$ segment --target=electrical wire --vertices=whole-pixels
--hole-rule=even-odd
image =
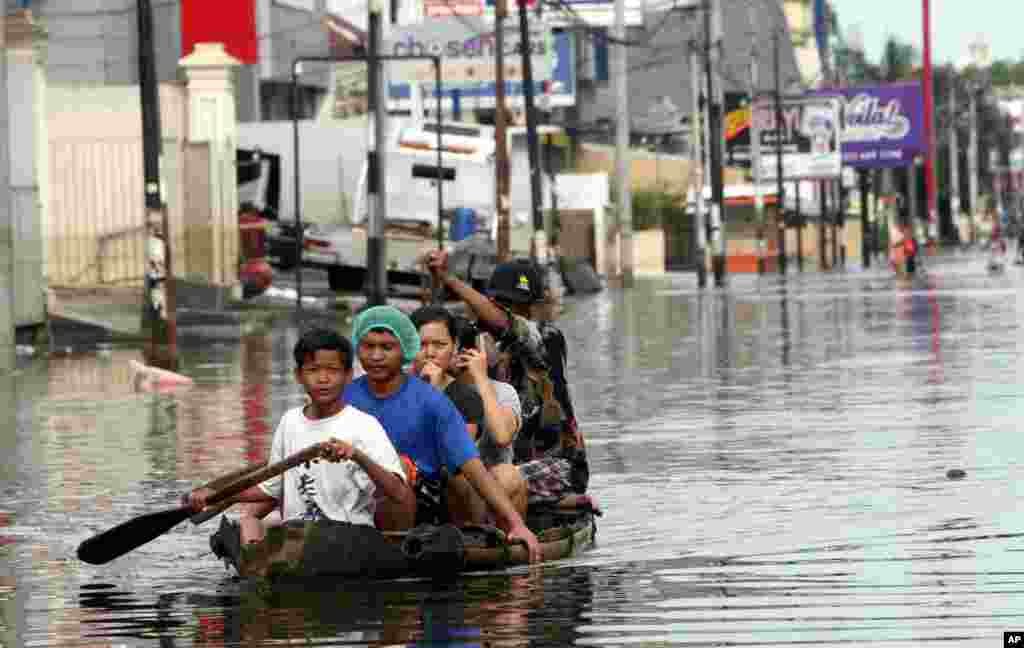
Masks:
[[[696,13],[703,9],[703,4],[680,4],[681,0],[674,0],[671,7],[655,12],[659,18],[657,25],[649,32],[645,26],[639,38],[623,39],[609,35],[604,27],[597,27],[589,23],[566,0],[538,0],[545,6],[552,7],[573,18],[569,29],[579,29],[594,42],[605,44],[647,49],[650,55],[643,61],[629,67],[629,71],[636,71],[669,65],[678,61],[673,54],[688,50],[700,41],[698,37],[699,25],[693,24],[694,32],[690,38],[672,44],[656,45],[652,41],[670,24],[687,25]],[[100,36],[75,36],[53,37],[48,39],[50,44],[58,43],[70,48],[95,49],[82,45],[70,44],[76,42],[102,40],[132,40],[134,36],[124,36],[113,34],[104,34]],[[80,68],[107,67],[136,61],[137,57],[133,54],[119,57],[104,58],[93,63],[48,61],[48,65],[55,67],[75,67]],[[81,18],[114,15],[125,15],[136,11],[135,7],[87,12],[44,12],[40,14],[44,19],[67,17]],[[255,38],[259,41],[272,39],[320,25],[319,17],[298,24],[262,33]],[[473,33],[466,40],[494,34],[494,30],[481,32],[478,25],[470,21],[464,16],[454,15]],[[718,73],[726,80],[736,85],[744,85],[722,67],[720,62]],[[154,9],[180,6],[180,0],[172,0],[153,4]],[[775,0],[719,0],[723,3],[767,3]],[[285,59],[279,56],[268,57],[261,51],[259,55],[259,61],[280,61]],[[518,33],[518,26],[506,24],[504,28],[507,33]],[[670,18],[674,15],[685,16],[678,24]],[[444,0],[447,5],[454,7],[453,0]]]

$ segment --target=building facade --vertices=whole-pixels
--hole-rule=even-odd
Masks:
[[[158,80],[162,82],[180,80],[178,62],[189,53],[183,45],[217,33],[228,51],[245,62],[237,74],[238,96],[237,112],[241,122],[286,119],[291,117],[290,87],[292,62],[298,56],[327,54],[331,42],[320,14],[292,0],[152,0],[153,42]],[[138,84],[138,56],[139,52],[137,0],[6,0],[8,9],[29,8],[48,33],[46,65],[47,80],[59,84],[74,83],[112,85]],[[310,117],[324,91],[326,73],[314,70],[301,80],[301,115]]]

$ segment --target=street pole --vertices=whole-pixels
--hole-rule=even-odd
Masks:
[[[533,76],[527,0],[518,0],[521,62],[523,74],[522,82],[526,117],[527,140],[531,199],[531,210],[534,235],[531,247],[531,256],[535,262],[545,263],[547,254],[542,209],[541,180],[541,167],[537,129],[537,119],[534,98],[534,81]]]
[[[845,202],[843,198],[845,191],[842,185],[842,179],[832,181],[832,200],[834,213],[833,222],[833,265],[842,268],[845,266],[845,215],[844,208]]]
[[[0,65],[0,142],[5,143],[0,148],[0,374],[14,370],[16,359],[15,322],[13,311],[14,295],[14,238],[13,217],[10,198],[10,154],[8,145],[10,131],[8,101],[7,74],[7,65]],[[5,11],[0,13],[0,60],[6,61]]]
[[[149,334],[150,344],[147,362],[156,366],[172,370],[177,368],[175,297],[171,244],[172,240],[166,208],[162,201],[160,183],[161,128],[159,100],[153,44],[152,6],[149,0],[137,0],[138,58],[142,124],[145,222],[148,242],[145,247],[144,296],[142,308],[142,330]],[[214,233],[215,240],[223,236],[223,232]]]
[[[870,268],[871,262],[871,239],[869,231],[868,194],[868,170],[859,168],[858,173],[860,204],[861,240],[861,248],[862,266],[866,269]]]
[[[912,161],[912,163],[908,168],[908,201],[907,220],[906,224],[909,228],[911,235],[913,235],[915,222],[919,212],[918,179],[918,170],[919,158],[915,156]]]
[[[775,86],[774,97],[776,145],[777,200],[779,272],[783,277],[786,273],[786,231],[784,174],[782,140],[784,124],[782,109],[781,91],[780,34],[777,29],[773,35],[773,55]],[[802,242],[799,238],[802,230],[798,230],[798,263],[802,272]],[[799,201],[799,191],[797,191],[797,201]]]
[[[955,71],[951,70],[950,78],[949,111],[950,117],[949,140],[950,175],[950,207],[952,224],[958,240],[960,236],[960,213],[959,156],[957,130],[957,108],[956,104],[957,98]]]
[[[701,126],[702,122],[699,96],[700,76],[697,50],[692,47],[689,54],[692,108],[690,124],[692,170],[691,177],[695,178],[697,182],[692,183],[695,189],[695,228],[697,239],[697,255],[696,264],[698,287],[705,288],[707,281],[707,256],[706,252],[707,242],[703,194],[704,178],[701,145]]]
[[[625,21],[625,0],[615,0],[614,11],[614,25],[616,38],[619,39],[616,50],[614,78],[616,103],[616,143],[615,157],[618,204],[619,266],[619,279],[623,287],[630,287],[633,279],[633,262],[631,172],[630,139],[630,122],[628,92],[628,49],[626,43],[627,35]]]
[[[710,188],[711,175],[710,144],[711,135],[710,130],[710,102],[705,98],[702,116],[703,120],[701,134],[703,139],[702,160],[703,183],[707,183]],[[707,270],[711,272],[711,262],[713,239],[713,227],[708,209],[710,203],[704,200],[703,190],[705,185],[701,186],[701,196],[703,208],[707,254]],[[710,200],[710,191],[708,196]]]
[[[977,222],[979,191],[979,176],[978,153],[979,146],[977,94],[977,88],[971,87],[969,95],[969,139],[968,162],[970,210],[969,214],[970,240],[973,244],[977,239]]]
[[[379,57],[382,44],[382,7],[379,0],[371,0],[368,7],[368,38],[367,45],[368,81],[371,139],[368,151],[367,201],[368,205],[366,297],[367,306],[386,305],[386,250],[384,237],[386,218],[386,175],[384,171],[386,160],[386,108],[382,91],[382,62]],[[438,115],[438,129],[442,117]],[[444,226],[439,220],[438,227]]]
[[[714,76],[716,72],[712,63],[712,41],[717,45],[718,31],[712,32],[712,20],[714,11],[717,25],[717,0],[704,0],[705,62],[705,70],[707,77],[707,98],[709,114],[709,142],[711,174],[710,181],[712,194],[710,216],[713,234],[713,246],[712,269],[716,286],[724,288],[726,268],[723,208],[724,194],[722,171],[722,131],[720,117],[720,108],[715,91]],[[616,0],[619,4],[625,0]]]
[[[1000,157],[999,148],[995,146],[989,149],[989,165],[992,185],[991,189],[995,205],[995,231],[1000,233],[1002,225],[1001,217],[1003,209],[1003,177],[1000,162]]]
[[[937,215],[935,167],[934,163],[935,153],[934,102],[932,79],[931,40],[930,0],[922,0],[923,40],[923,81],[924,103],[924,122],[926,142],[925,163],[928,221],[928,239],[933,241],[937,239]]]
[[[797,259],[798,271],[802,273],[804,270],[804,259],[802,254],[803,250],[803,239],[804,221],[802,214],[800,187],[800,181],[793,182],[794,191],[795,215],[795,219],[797,226]]]
[[[823,271],[828,269],[827,256],[826,222],[827,214],[827,198],[826,181],[820,179],[817,183],[819,194],[819,207],[820,209],[818,221],[819,263],[819,270]]]
[[[504,71],[504,32],[507,15],[507,0],[496,0],[495,41],[495,200],[495,212],[497,220],[497,256],[499,262],[508,261],[510,254],[510,169],[507,144],[507,127],[506,94]]]
[[[546,245],[550,246],[552,244],[554,231],[554,224],[558,219],[558,199],[556,181],[556,173],[554,161],[554,152],[555,146],[552,133],[545,136],[545,146],[544,150],[545,154],[545,166],[548,177],[550,204],[550,209],[544,219],[544,230]]]
[[[759,277],[765,274],[765,253],[766,247],[764,225],[764,203],[761,184],[760,149],[760,126],[757,116],[756,106],[759,92],[758,87],[758,53],[756,45],[756,33],[753,29],[756,23],[755,8],[752,3],[749,8],[748,15],[751,30],[755,45],[751,48],[750,63],[750,116],[751,164],[754,186],[754,197],[757,226],[757,270]]]

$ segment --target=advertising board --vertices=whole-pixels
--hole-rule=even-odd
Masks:
[[[782,102],[780,124],[777,117],[774,103],[768,98],[760,98],[755,103],[753,116],[760,130],[760,166],[762,183],[777,180],[776,152],[781,148],[783,155],[783,176],[785,180],[804,179],[837,179],[841,173],[840,132],[841,102],[837,97],[819,96],[785,97]]]

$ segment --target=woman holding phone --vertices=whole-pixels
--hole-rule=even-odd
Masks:
[[[496,357],[493,351],[487,353],[488,335],[481,335],[473,323],[463,322],[461,326],[450,312],[439,306],[424,306],[410,315],[420,334],[422,349],[413,369],[418,375],[446,393],[467,420],[467,427],[476,442],[483,462],[506,492],[516,509],[525,514],[527,502],[526,483],[513,463],[514,443],[521,424],[521,409],[518,394],[510,384],[491,379],[488,374],[490,360]],[[484,502],[480,500],[477,512],[482,517],[485,512]]]
[[[456,343],[456,319],[445,308],[436,306],[427,306],[414,311],[410,317],[420,336],[421,349],[413,363],[411,372],[444,393],[452,402],[466,421],[467,429],[474,440],[478,439],[480,426],[484,416],[484,407],[479,393],[469,386],[455,380],[453,362],[458,351]]]

